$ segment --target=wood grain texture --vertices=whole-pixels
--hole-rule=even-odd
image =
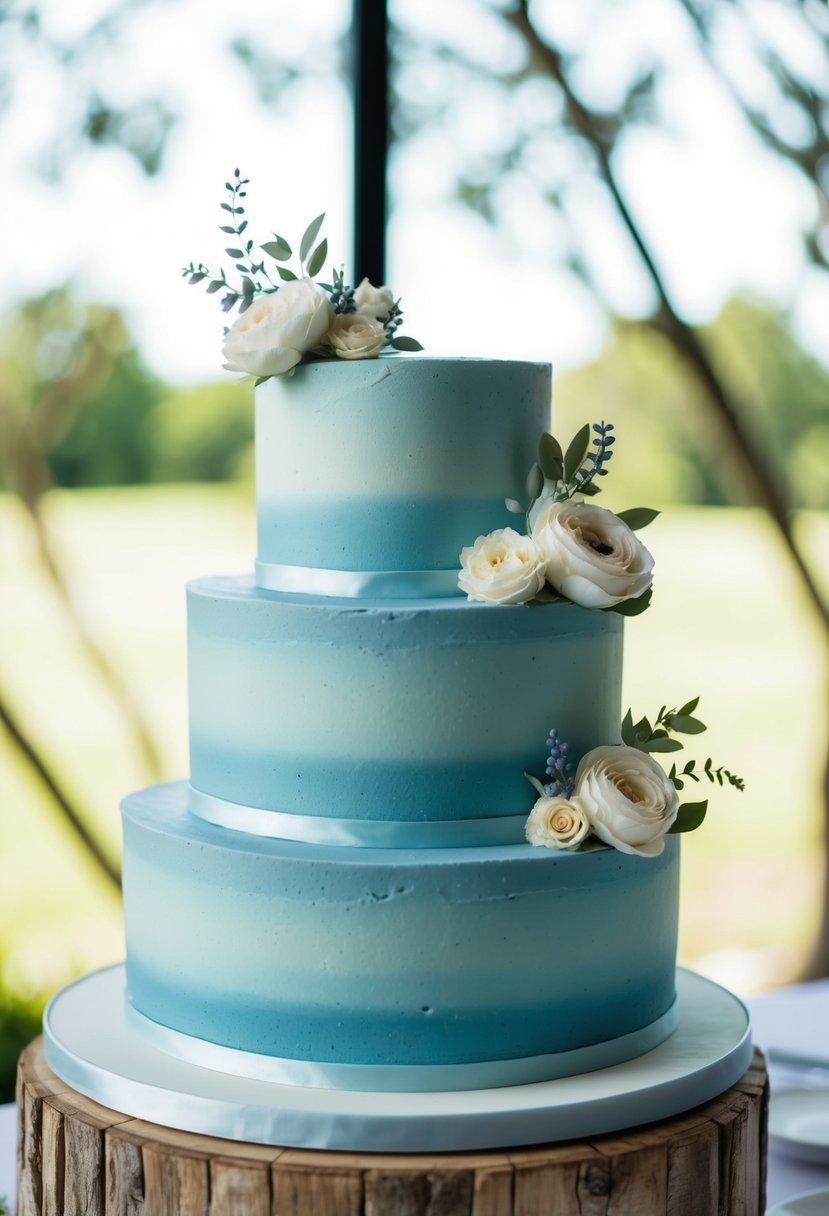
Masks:
[[[107,1109],[75,1092],[50,1073],[38,1039],[20,1057],[17,1092],[19,1116],[17,1216],[762,1216],[765,1206],[768,1088],[765,1064],[759,1052],[743,1078],[727,1092],[693,1111],[645,1127],[579,1141],[479,1153],[383,1154],[314,1151],[243,1143],[169,1129]]]
[[[111,1130],[105,1141],[104,1216],[144,1216],[144,1175],[141,1143],[137,1138],[124,1133],[122,1126]]]
[[[42,1142],[43,1216],[63,1216],[65,1204],[65,1161],[64,1114],[43,1100],[42,1105]]]

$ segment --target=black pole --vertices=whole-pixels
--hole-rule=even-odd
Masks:
[[[388,23],[387,0],[353,0],[352,34],[353,42],[354,162],[353,272],[355,285],[365,276],[376,286],[385,283],[386,209],[386,183],[388,148]]]

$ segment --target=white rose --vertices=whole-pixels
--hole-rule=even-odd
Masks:
[[[637,749],[621,745],[596,747],[581,760],[576,773],[574,796],[586,812],[593,832],[604,842],[626,853],[657,857],[664,849],[664,836],[675,821],[678,811],[678,797],[676,789],[660,765],[649,755]]]
[[[328,294],[311,279],[303,278],[287,282],[276,292],[259,297],[236,321],[226,334],[222,350],[225,358],[224,369],[259,376],[281,375],[290,370],[301,360],[303,354],[320,343],[331,325],[332,311]]]
[[[531,537],[521,535],[511,528],[505,528],[477,538],[473,546],[464,548],[459,556],[462,568],[457,583],[470,600],[501,604],[524,603],[538,594],[544,584],[544,565]]]
[[[327,339],[338,357],[345,359],[366,359],[376,357],[386,344],[385,329],[380,322],[368,316],[357,313],[351,314],[340,314],[334,317]]]
[[[563,850],[576,849],[591,831],[588,817],[576,798],[566,799],[559,797],[542,796],[536,802],[528,818],[525,829],[526,839],[531,845]]]
[[[364,278],[353,294],[358,313],[378,318],[387,318],[394,302],[392,290],[387,286],[374,287],[367,278]]]
[[[569,500],[549,504],[537,516],[533,525],[532,536],[546,564],[546,579],[562,595],[579,605],[590,608],[606,608],[643,594],[652,584],[653,558],[629,527],[611,511],[588,503]]]

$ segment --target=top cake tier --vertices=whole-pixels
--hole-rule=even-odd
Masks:
[[[425,597],[457,594],[458,553],[478,536],[511,523],[503,499],[524,497],[524,480],[541,432],[550,427],[551,373],[547,364],[497,360],[395,356],[363,361],[321,361],[300,365],[292,376],[274,377],[256,389],[256,460],[258,543],[257,582],[265,588],[339,596]]]

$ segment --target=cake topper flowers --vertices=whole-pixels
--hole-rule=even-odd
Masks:
[[[651,857],[663,853],[665,834],[692,831],[704,821],[708,800],[680,804],[678,794],[689,780],[699,783],[701,776],[721,786],[727,783],[743,791],[744,781],[723,766],[715,769],[709,757],[700,769],[692,758],[678,771],[675,763],[667,774],[650,753],[679,751],[684,745],[673,734],[701,734],[707,726],[693,715],[699,700],[698,696],[678,709],[661,708],[653,725],[645,716],[635,724],[629,709],[622,723],[622,744],[593,747],[581,760],[573,775],[568,743],[560,740],[556,729],[549,731],[546,784],[530,774],[524,773],[539,796],[527,820],[525,832],[529,844],[559,850],[576,850],[592,835],[605,844],[629,854]]]
[[[479,538],[461,551],[458,585],[469,599],[496,604],[542,602],[566,599],[587,608],[608,609],[631,616],[644,611],[650,603],[654,558],[634,534],[657,516],[659,512],[642,507],[617,514],[583,500],[600,492],[599,478],[606,477],[615,439],[611,422],[583,426],[564,453],[554,436],[545,432],[539,441],[538,460],[526,478],[527,506],[508,498],[505,504],[510,513],[525,516],[526,536],[508,527]]]
[[[221,307],[226,314],[238,306],[239,317],[225,332],[223,350],[225,370],[254,376],[259,383],[273,376],[291,373],[298,362],[314,358],[355,360],[377,357],[383,350],[414,351],[422,349],[419,342],[398,332],[403,319],[400,304],[388,286],[375,287],[365,278],[356,288],[345,284],[343,270],[333,269],[331,284],[315,281],[328,257],[327,237],[319,239],[325,213],[316,217],[306,228],[298,247],[298,273],[285,264],[295,256],[290,244],[278,234],[257,247],[247,233],[248,224],[243,203],[249,179],[243,179],[237,167],[231,181],[225,183],[230,199],[220,205],[231,221],[219,227],[234,242],[225,249],[241,278],[237,286],[230,282],[223,267],[215,274],[200,262],[183,267],[182,274],[193,285],[206,281],[208,294],[222,292]]]

